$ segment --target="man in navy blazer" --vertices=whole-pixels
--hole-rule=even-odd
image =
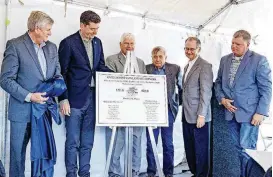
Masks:
[[[32,11],[27,21],[28,32],[16,38],[12,39],[7,42],[3,60],[0,78],[0,84],[3,89],[10,94],[9,100],[8,117],[10,121],[10,164],[9,177],[24,177],[26,152],[27,145],[33,134],[31,130],[32,103],[43,104],[49,99],[45,97],[46,93],[37,92],[39,85],[46,81],[55,77],[61,77],[58,56],[56,45],[48,40],[48,38],[51,34],[51,30],[54,20],[46,14],[40,11]],[[53,167],[47,175],[48,177],[53,176]],[[35,148],[39,148],[38,144]]]
[[[255,149],[258,135],[258,129],[264,118],[268,116],[269,109],[272,96],[272,91],[271,70],[266,57],[249,50],[249,46],[251,38],[250,34],[244,30],[238,30],[233,36],[231,48],[232,49],[232,53],[223,57],[221,60],[217,78],[215,82],[215,90],[217,101],[225,107],[225,118],[228,122],[228,124],[232,138],[238,151],[241,164],[241,177],[245,176],[245,168],[250,157],[248,155],[245,151],[245,149]]]
[[[59,97],[61,111],[65,116],[66,135],[65,150],[65,162],[67,174],[65,175],[68,177],[77,177],[77,170],[80,177],[90,177],[90,165],[91,151],[93,146],[95,126],[95,79],[96,71],[109,72],[112,71],[105,66],[104,57],[102,44],[100,39],[95,36],[97,33],[101,19],[95,12],[89,10],[82,13],[80,19],[80,30],[74,34],[71,35],[61,41],[59,48],[59,57],[61,68],[61,72],[67,85],[67,90],[63,95]],[[79,168],[78,170],[77,160],[79,154]]]

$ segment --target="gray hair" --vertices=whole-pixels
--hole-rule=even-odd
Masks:
[[[123,33],[120,40],[120,43],[123,43],[126,38],[133,39],[134,43],[135,41],[135,36],[131,33]]]
[[[196,41],[197,47],[197,48],[201,48],[201,41],[196,37],[189,37],[185,40],[185,44],[187,41]]]
[[[156,54],[160,51],[164,53],[164,55],[166,55],[166,51],[164,47],[161,46],[157,46],[153,48],[151,53],[152,55],[152,56]]]
[[[48,24],[52,25],[54,22],[54,21],[50,16],[45,13],[41,11],[32,11],[28,19],[27,26],[29,31],[34,31],[36,27],[42,28],[43,27]]]
[[[245,30],[239,30],[235,32],[233,36],[233,38],[235,38],[242,37],[243,39],[244,40],[248,42],[249,44],[251,40],[251,36],[249,32]]]

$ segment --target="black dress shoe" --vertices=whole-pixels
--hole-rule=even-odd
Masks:
[[[149,173],[147,177],[155,177],[155,174]]]

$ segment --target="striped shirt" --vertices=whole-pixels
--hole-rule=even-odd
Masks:
[[[230,86],[232,86],[236,75],[238,69],[240,65],[244,55],[240,57],[236,57],[234,56],[231,63],[229,78],[230,80]]]

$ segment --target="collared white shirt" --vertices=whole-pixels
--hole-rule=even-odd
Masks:
[[[199,57],[199,54],[195,59],[191,60],[189,60],[188,65],[189,65],[185,74],[184,81],[182,82],[185,82],[188,74],[192,67],[195,63]],[[205,118],[205,116],[203,115],[199,115],[197,116]]]
[[[42,48],[47,45],[45,44],[47,43],[43,42],[39,45],[34,42],[30,36],[28,32],[28,34],[29,36],[32,41],[37,57],[39,63],[42,70],[43,77],[46,78],[47,66],[46,60],[43,49]],[[31,100],[32,93],[30,93],[26,96],[25,100],[26,102],[30,102]]]
[[[185,74],[184,81],[185,82],[188,74],[194,64],[199,57],[199,55],[194,59],[189,61],[188,64],[189,65]]]
[[[47,45],[45,44],[47,43],[43,42],[39,45],[35,43],[32,39],[29,34],[28,34],[33,43],[33,44],[36,54],[37,55],[40,66],[41,67],[44,78],[46,78],[47,65],[45,56],[42,48]]]
[[[125,59],[128,57],[121,52]]]

